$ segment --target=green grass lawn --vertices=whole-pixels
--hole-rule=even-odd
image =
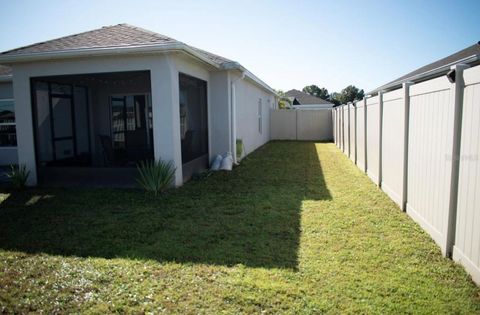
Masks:
[[[43,189],[0,193],[0,313],[53,313],[90,312],[213,314],[224,313],[307,313],[460,313],[465,314],[480,313],[480,291],[461,267],[444,258],[430,237],[391,201],[332,144],[305,142],[272,142],[253,153],[232,172],[215,174],[203,180],[193,181],[158,198],[134,190],[77,190]]]

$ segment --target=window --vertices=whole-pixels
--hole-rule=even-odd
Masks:
[[[262,123],[263,119],[262,110],[262,100],[261,97],[258,101],[258,131],[261,135],[262,133]]]
[[[16,132],[15,116],[14,101],[13,99],[0,99],[0,147],[8,147],[17,145]]]

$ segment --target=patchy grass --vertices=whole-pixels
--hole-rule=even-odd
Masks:
[[[331,144],[304,142],[272,142],[255,152],[231,173],[218,173],[202,181],[192,182],[157,199],[137,191],[107,190],[47,190],[41,189],[0,193],[0,312],[13,313],[39,312],[52,313],[87,312],[96,313],[119,312],[158,312],[191,314],[206,313],[458,313],[480,313],[480,291],[461,267],[444,258],[431,239],[403,213]]]

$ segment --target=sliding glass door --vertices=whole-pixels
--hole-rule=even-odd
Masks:
[[[153,137],[152,114],[151,107],[148,95],[144,94],[136,95],[116,95],[111,97],[111,114],[112,140],[113,148],[117,154],[123,155],[129,160],[135,161],[153,158]]]

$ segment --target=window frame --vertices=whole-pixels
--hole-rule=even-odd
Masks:
[[[14,149],[18,147],[17,136],[16,123],[16,118],[15,99],[13,98],[0,98],[0,102],[5,102],[9,101],[13,102],[14,115],[14,119],[15,121],[13,122],[4,123],[0,122],[0,127],[3,126],[15,126],[15,131],[16,145],[8,145],[2,146],[0,143],[0,149],[6,149],[10,148]]]

